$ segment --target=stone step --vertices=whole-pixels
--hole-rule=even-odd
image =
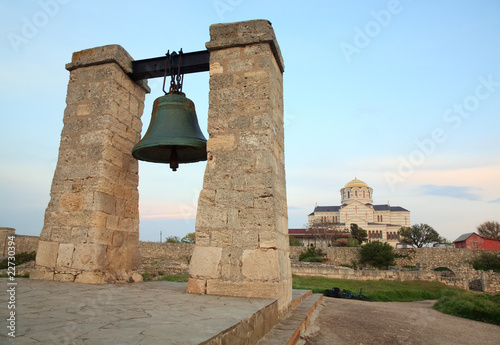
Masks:
[[[260,345],[295,345],[300,338],[301,334],[305,331],[309,324],[310,317],[323,298],[323,294],[313,294],[310,292],[296,299],[292,303],[293,309],[274,326],[271,331],[264,336],[257,344]]]

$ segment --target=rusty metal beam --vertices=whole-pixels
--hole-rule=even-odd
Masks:
[[[132,61],[132,68],[133,72],[128,74],[132,80],[138,80],[162,77],[165,75],[166,56],[161,57]],[[209,71],[209,62],[210,54],[208,50],[200,51],[182,54],[180,73],[183,74],[203,72]],[[173,55],[172,65],[177,67],[178,63],[179,55]],[[174,73],[177,73],[177,68],[173,68]],[[172,74],[167,73],[167,77]]]

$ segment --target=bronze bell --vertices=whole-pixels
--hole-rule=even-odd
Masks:
[[[170,163],[170,167],[174,172],[178,167],[179,163],[189,163],[207,160],[206,140],[200,129],[195,111],[194,103],[181,92],[170,93],[158,98],[154,101],[151,120],[149,127],[143,138],[133,147],[132,155],[136,158],[140,160],[159,163]]]

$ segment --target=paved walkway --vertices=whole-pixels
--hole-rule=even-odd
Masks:
[[[131,284],[93,285],[39,281],[17,278],[17,285],[8,285],[9,281],[5,278],[0,278],[0,326],[0,344],[144,344],[199,344],[224,331],[275,301],[270,299],[240,298],[189,294],[185,293],[186,283],[154,282]],[[9,336],[9,319],[11,311],[15,311],[15,339]],[[15,286],[15,309],[9,309],[10,294],[7,290]]]

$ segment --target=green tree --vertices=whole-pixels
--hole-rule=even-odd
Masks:
[[[357,239],[360,245],[367,240],[368,234],[367,236],[367,231],[357,226],[359,225],[355,224],[351,224],[350,228],[352,236]]]
[[[181,243],[185,243],[194,244],[196,239],[194,231],[193,233],[189,233],[186,235],[181,239]]]
[[[484,237],[489,238],[495,240],[500,240],[500,225],[498,221],[486,221],[477,227],[478,234]]]
[[[379,268],[383,268],[395,264],[395,255],[393,251],[393,247],[389,244],[385,242],[373,241],[374,242],[367,243],[361,246],[361,263],[366,264]]]
[[[169,236],[167,237],[166,238],[166,243],[181,243],[181,241],[179,237],[177,236]]]
[[[398,233],[399,233],[402,243],[409,244],[418,248],[420,248],[427,244],[435,242],[439,242],[441,238],[437,232],[437,231],[427,224],[420,223],[422,224],[415,224],[410,227],[401,227]]]
[[[490,253],[486,251],[482,252],[480,257],[475,259],[470,262],[474,268],[474,269],[479,270],[493,270],[496,272],[500,272],[500,256],[495,253]]]
[[[301,246],[303,245],[301,241],[297,238],[293,236],[289,236],[289,245],[292,246]]]

